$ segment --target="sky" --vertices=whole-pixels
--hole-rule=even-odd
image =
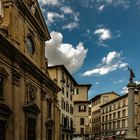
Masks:
[[[49,30],[51,36],[50,40],[46,42],[45,55],[48,60],[49,65],[54,65],[63,64],[69,71],[75,80],[80,84],[93,84],[89,91],[89,100],[93,97],[98,94],[114,91],[121,95],[125,94],[127,91],[127,85],[129,81],[129,75],[128,66],[134,70],[135,76],[135,81],[138,85],[140,82],[140,16],[140,0],[38,0],[44,17]]]

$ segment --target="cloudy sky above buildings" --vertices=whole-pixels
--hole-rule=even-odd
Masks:
[[[133,70],[136,77],[135,79],[138,84],[140,80],[140,38],[140,0],[74,0],[39,0],[40,5],[46,22],[49,29],[51,35],[51,39],[46,44],[46,54],[45,54],[49,61],[49,65],[64,64],[69,71],[70,71],[74,78],[78,83],[85,83],[92,84],[92,87],[89,92],[89,98],[91,98],[97,94],[113,91],[117,92],[119,94],[124,94],[129,78],[129,72],[126,67],[130,66]]]

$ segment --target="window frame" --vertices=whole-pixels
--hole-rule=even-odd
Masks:
[[[86,112],[86,105],[79,105],[79,112]]]

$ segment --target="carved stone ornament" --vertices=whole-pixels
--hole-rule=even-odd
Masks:
[[[34,85],[30,84],[28,86],[28,92],[30,101],[33,102],[34,101],[36,97],[37,89]]]
[[[20,81],[21,75],[19,71],[15,70],[12,71],[12,76],[13,84],[17,85],[18,87],[20,85]]]
[[[37,6],[37,4],[35,3],[31,6],[31,10],[32,14],[35,14]]]
[[[7,71],[4,69],[6,68],[0,67],[0,74],[4,75],[6,77],[10,76],[9,75]]]

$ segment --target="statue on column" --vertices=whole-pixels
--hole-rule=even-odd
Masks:
[[[130,73],[130,78],[129,79],[130,83],[133,83],[133,79],[135,78],[135,75],[133,71],[129,66],[128,69]]]

